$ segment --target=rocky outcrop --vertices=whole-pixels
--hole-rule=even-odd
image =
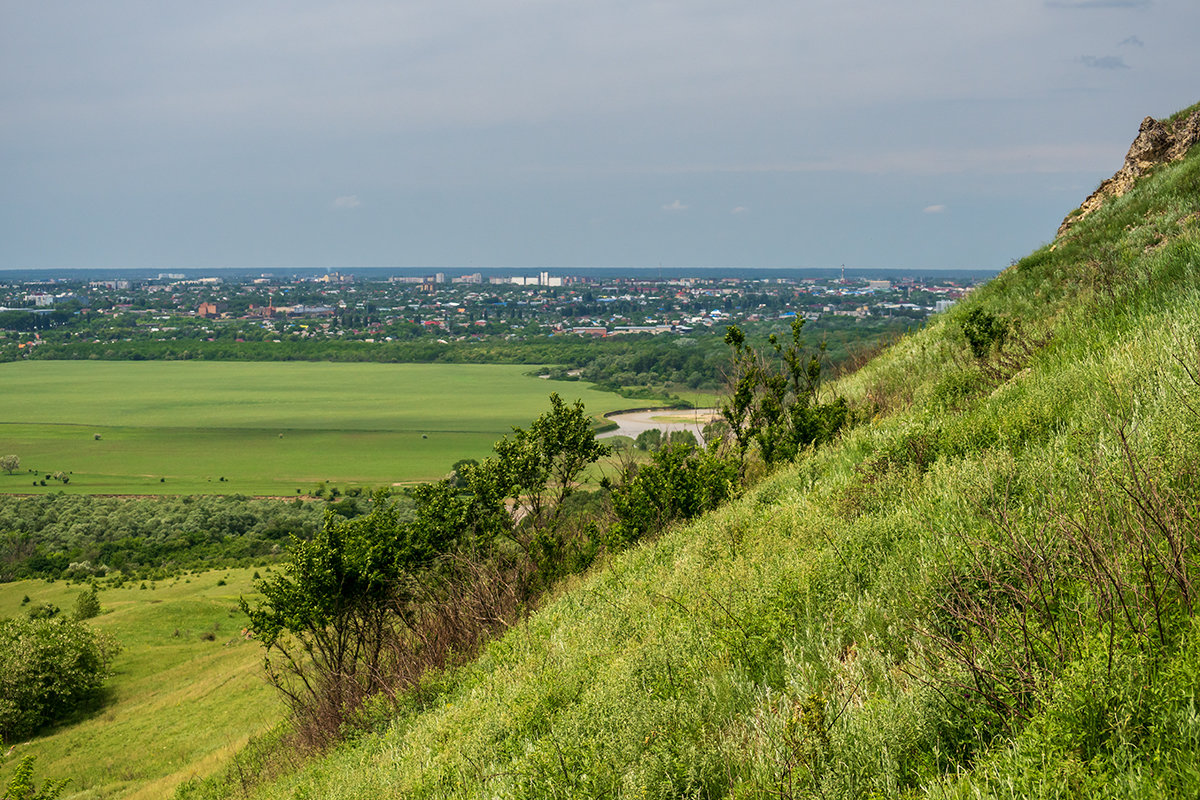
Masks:
[[[1160,121],[1148,116],[1142,122],[1137,136],[1131,146],[1120,169],[1110,178],[1106,180],[1073,212],[1064,219],[1056,235],[1061,236],[1080,220],[1098,208],[1109,198],[1122,196],[1132,187],[1138,178],[1156,165],[1182,159],[1191,148],[1200,141],[1200,109],[1196,109],[1187,117],[1171,122]]]

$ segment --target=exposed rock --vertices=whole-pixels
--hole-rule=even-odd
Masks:
[[[1194,144],[1200,141],[1200,108],[1186,118],[1178,120],[1172,124],[1156,120],[1148,116],[1142,121],[1138,134],[1131,146],[1120,169],[1085,200],[1077,210],[1064,219],[1056,235],[1061,236],[1080,220],[1098,208],[1110,197],[1120,197],[1132,187],[1138,178],[1156,165],[1182,159]]]

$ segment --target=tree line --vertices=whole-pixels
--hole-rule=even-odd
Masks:
[[[717,391],[725,384],[728,358],[722,330],[699,329],[686,335],[633,334],[600,339],[571,335],[537,333],[517,340],[495,338],[440,341],[415,327],[414,337],[390,342],[282,336],[280,341],[269,341],[270,333],[257,328],[232,337],[183,328],[166,340],[135,329],[97,334],[97,340],[47,338],[24,357],[36,359],[69,360],[176,360],[323,361],[386,363],[497,363],[528,364],[558,380],[582,379],[607,390],[626,393],[637,389],[665,399],[682,389]],[[901,334],[908,326],[901,320],[855,320],[828,316],[813,325],[827,345],[824,357],[832,368]],[[740,328],[756,347],[767,347],[771,334],[785,332],[790,322],[778,321],[748,323]],[[7,353],[8,358],[17,358],[16,350]]]

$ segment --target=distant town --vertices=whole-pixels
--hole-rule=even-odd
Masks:
[[[856,320],[921,320],[952,305],[988,274],[936,278],[901,276],[891,279],[846,276],[844,271],[819,277],[619,276],[557,275],[544,270],[506,274],[434,272],[418,276],[366,277],[332,271],[314,275],[229,274],[192,276],[181,272],[166,272],[144,277],[93,279],[70,277],[28,278],[0,282],[0,353],[12,358],[47,341],[101,343],[136,340],[279,341],[313,339],[371,342],[407,341],[428,337],[444,342],[553,336],[611,337],[634,334],[688,334],[698,329],[802,316],[812,322],[833,316]]]

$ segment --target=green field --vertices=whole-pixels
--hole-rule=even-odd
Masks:
[[[11,493],[65,489],[57,480],[44,487],[33,485],[54,471],[69,473],[68,492],[125,494],[241,493],[259,495],[294,495],[319,483],[377,485],[427,480],[444,475],[458,458],[487,456],[493,443],[516,425],[524,426],[549,407],[547,396],[557,390],[567,401],[581,399],[592,416],[646,402],[632,401],[576,383],[552,383],[527,375],[528,366],[502,365],[192,362],[96,362],[36,361],[0,364],[0,454],[17,454],[22,461],[18,473],[0,476],[0,491]]]
[[[158,798],[170,795],[180,781],[212,771],[253,736],[282,720],[285,711],[276,693],[262,678],[262,646],[240,634],[247,621],[236,608],[239,595],[251,592],[252,569],[236,569],[189,575],[156,584],[135,582],[100,591],[102,614],[88,623],[114,636],[124,648],[113,664],[106,702],[101,708],[17,745],[9,756],[0,758],[0,774],[8,775],[15,760],[25,754],[36,754],[39,777],[72,779],[63,798]],[[32,604],[50,602],[69,614],[82,587],[64,582],[22,581],[0,585],[0,618],[24,613],[26,595]]]

